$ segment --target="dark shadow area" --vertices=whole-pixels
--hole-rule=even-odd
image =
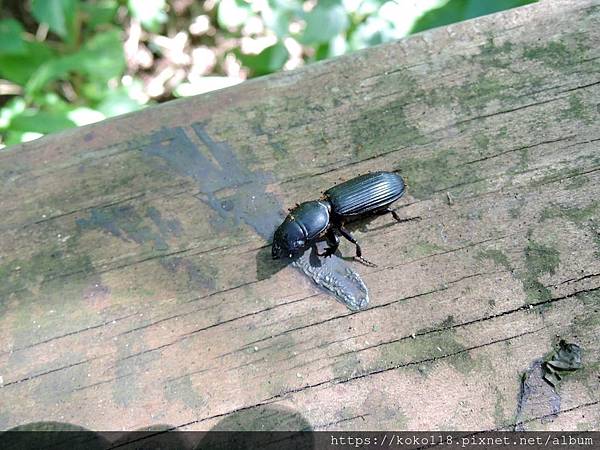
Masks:
[[[31,422],[10,429],[0,434],[0,447],[4,450],[35,450],[39,449],[50,450],[60,450],[64,449],[81,450],[103,450],[111,447],[111,441],[107,437],[79,426],[73,424],[60,422]]]
[[[271,277],[284,268],[298,260],[302,255],[291,258],[273,259],[271,255],[271,244],[260,249],[256,254],[257,280],[261,281]],[[309,256],[308,260],[311,267],[317,269],[323,266],[323,256],[319,256],[319,253],[323,253],[327,246],[325,240],[317,242],[313,247],[304,250]],[[346,260],[353,261],[354,257],[342,257],[339,248],[334,254],[329,257],[333,258],[337,257]]]
[[[186,450],[191,449],[190,441],[184,432],[172,431],[174,426],[166,424],[157,424],[141,428],[131,432],[126,432],[116,439],[113,439],[109,449],[130,450]]]
[[[93,431],[77,425],[61,422],[33,422],[21,425],[0,433],[0,450],[107,450],[111,449],[130,450],[256,450],[260,449],[311,450],[315,449],[315,440],[310,423],[300,414],[290,409],[279,406],[258,406],[227,415],[208,432],[198,431],[177,431],[173,425],[165,424],[158,424],[131,431]]]
[[[269,278],[290,264],[294,260],[288,259],[281,259],[273,260],[271,253],[271,245],[260,248],[256,253],[257,280],[261,281]]]
[[[218,423],[206,434],[194,450],[227,450],[231,449],[248,450],[256,450],[261,449],[270,450],[285,449],[310,450],[315,448],[314,435],[310,424],[302,415],[295,411],[285,407],[268,405],[256,407],[228,415]]]
[[[384,223],[383,225],[377,226],[372,228],[367,226],[369,224],[370,220],[363,224],[359,227],[355,228],[365,233],[369,233],[378,231],[386,229],[397,226],[402,226],[406,222],[421,221],[422,219],[419,215],[414,217],[402,218],[401,222],[395,221],[397,220],[392,220],[388,223]]]
[[[522,375],[517,405],[515,431],[526,431],[532,421],[539,420],[542,424],[551,422],[558,417],[561,410],[561,396],[558,387],[563,377],[582,368],[581,349],[578,345],[560,340],[554,351],[540,358],[534,360]]]
[[[315,245],[306,251],[310,252],[309,257],[309,263],[312,267],[316,267],[317,268],[322,267],[322,263],[320,260],[319,251],[319,247],[316,243]]]
[[[257,280],[261,281],[269,278],[287,266],[293,263],[299,259],[301,255],[291,258],[273,259],[271,255],[271,245],[267,245],[259,250],[256,255]],[[322,257],[317,254],[322,253],[327,246],[326,241],[318,241],[315,246],[308,249],[304,252],[309,254],[309,264],[316,269],[322,267]],[[340,256],[339,249],[334,255]]]
[[[400,221],[395,220],[390,213],[384,213],[380,214],[376,214],[361,218],[355,221],[349,222],[345,226],[350,232],[359,231],[362,233],[369,233],[396,226],[401,226],[404,222],[421,221],[421,216],[409,217],[400,217]],[[384,216],[384,222],[382,225],[374,227],[369,227],[372,221],[380,217],[380,216]],[[395,208],[396,213],[399,208]]]

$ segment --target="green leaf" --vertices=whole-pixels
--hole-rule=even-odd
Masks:
[[[167,21],[168,17],[166,13],[166,4],[165,0],[128,0],[128,7],[131,14],[140,21],[144,28],[150,31],[155,32],[160,31],[162,25]]]
[[[289,11],[300,12],[302,9],[302,1],[296,0],[268,0],[268,3],[271,8],[278,11]]]
[[[80,72],[86,74],[91,80],[95,80],[101,82],[105,82],[113,78],[120,77],[123,73],[126,67],[124,52],[121,37],[121,32],[118,30],[111,30],[94,35],[89,41],[87,41],[81,49],[70,57],[72,65],[80,67]]]
[[[15,55],[6,55],[0,54],[0,76],[19,85],[25,85],[38,67],[51,60],[54,56],[54,52],[43,43],[35,42],[23,41],[25,50],[23,54]]]
[[[291,16],[290,11],[273,9],[266,7],[261,12],[261,16],[266,28],[274,32],[276,36],[280,39],[286,37],[289,33],[289,25]]]
[[[79,87],[79,91],[82,97],[95,104],[102,101],[106,97],[107,93],[107,86],[100,83],[88,81],[83,83]]]
[[[25,86],[25,92],[28,97],[34,96],[45,87],[47,83],[63,77],[67,74],[71,68],[66,64],[67,60],[63,58],[53,60],[49,61],[37,68],[31,76]]]
[[[24,99],[20,97],[14,97],[6,103],[4,107],[0,108],[0,130],[3,130],[9,128],[11,123],[12,118],[22,113],[26,108],[26,103]]]
[[[467,4],[464,20],[481,16],[517,7],[536,2],[538,0],[496,0],[493,2],[482,0],[469,0]]]
[[[96,107],[96,109],[107,117],[112,117],[138,110],[142,107],[140,104],[129,96],[125,88],[121,87],[121,88],[109,91],[105,97]]]
[[[24,30],[20,22],[13,19],[4,19],[0,21],[0,55],[9,55],[22,54],[26,53],[26,48],[25,43],[22,37]]]
[[[80,7],[84,16],[84,19],[88,27],[93,29],[101,25],[113,23],[119,4],[116,0],[105,0],[103,1],[98,1],[93,3],[85,2],[80,3]]]
[[[19,144],[24,142],[28,142],[39,138],[43,136],[43,133],[31,132],[24,132],[20,131],[8,130],[5,134],[4,132],[3,144],[8,147]]]
[[[48,133],[56,132],[64,129],[96,122],[104,119],[105,115],[100,112],[88,107],[75,107],[63,100],[54,93],[48,93],[37,97],[35,107],[25,108],[25,99],[17,98],[8,103],[0,112],[0,128],[5,136],[12,136],[5,139],[7,145],[34,139]]]
[[[352,34],[349,40],[349,45],[352,50],[358,50],[364,48],[371,47],[392,40],[394,37],[392,24],[382,18],[375,16],[371,16],[358,26]]]
[[[329,51],[330,57],[335,57],[343,54],[348,51],[348,44],[346,40],[343,36],[338,34],[330,41],[329,46]]]
[[[326,43],[319,44],[315,46],[315,51],[310,60],[311,61],[318,61],[327,59],[335,57],[343,54],[347,52],[349,48],[348,42],[346,40],[343,35],[337,35]]]
[[[66,111],[72,109],[69,103],[60,96],[55,92],[45,92],[35,98],[35,103],[43,109],[48,109]]]
[[[26,93],[31,96],[35,94],[50,82],[59,79],[65,79],[68,74],[73,72],[82,74],[89,80],[105,85],[108,80],[121,76],[125,68],[125,60],[119,31],[112,30],[97,34],[91,39],[77,52],[47,62],[38,68],[32,76],[25,87]]]
[[[252,13],[250,4],[242,0],[221,0],[218,6],[217,19],[219,24],[222,28],[231,30],[239,27],[245,23]]]
[[[307,14],[305,18],[306,22],[306,27],[303,34],[298,41],[308,45],[328,42],[340,33],[344,32],[348,27],[350,22],[347,14],[345,10],[341,5],[334,2],[321,3],[321,1],[314,9]]]
[[[373,14],[378,12],[382,5],[389,0],[363,0],[358,2],[358,3],[355,7],[355,11],[357,15],[364,16],[369,16]],[[346,5],[346,10],[348,11],[350,5]]]
[[[323,60],[329,58],[330,52],[330,46],[328,42],[327,43],[319,44],[316,47],[315,52],[312,58],[312,61],[318,61]]]
[[[10,124],[10,129],[14,131],[43,133],[44,134],[59,131],[68,128],[74,127],[75,123],[68,118],[66,113],[62,111],[46,112],[33,109],[27,109],[20,114],[13,117]]]
[[[535,2],[537,0],[497,0],[493,1],[485,0],[450,0],[441,7],[429,11],[421,16],[417,21],[411,30],[411,34],[428,29],[466,20],[488,14],[524,5]]]
[[[238,57],[244,66],[250,68],[255,76],[259,76],[275,72],[281,69],[290,56],[285,46],[282,42],[279,42],[274,45],[268,47],[256,55],[246,55],[238,53]]]
[[[31,11],[34,17],[38,22],[48,24],[49,29],[68,42],[73,43],[75,39],[75,19],[78,3],[76,0],[32,0],[31,5]]]

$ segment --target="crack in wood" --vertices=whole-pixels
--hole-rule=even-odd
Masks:
[[[28,293],[3,297],[2,338],[19,347],[0,353],[13,380],[0,388],[15,408],[0,418],[5,425],[32,420],[32,402],[52,408],[56,416],[89,424],[149,425],[160,409],[178,429],[272,403],[289,402],[327,429],[361,418],[373,424],[387,412],[383,404],[368,411],[317,406],[337,396],[352,403],[354,391],[379,386],[384,395],[394,392],[385,382],[411,377],[393,370],[445,361],[432,369],[437,377],[451,369],[456,379],[443,379],[448,397],[461,395],[460,385],[484,386],[489,376],[481,366],[463,373],[463,358],[503,358],[504,371],[519,375],[518,355],[551,341],[556,333],[580,337],[588,358],[598,353],[589,343],[597,328],[594,316],[600,274],[595,259],[595,214],[588,201],[596,195],[599,168],[594,147],[597,143],[598,50],[594,46],[600,9],[565,1],[460,24],[366,52],[198,99],[187,100],[187,112],[177,105],[164,106],[89,129],[107,134],[93,143],[75,131],[0,154],[8,189],[4,207],[7,250],[1,256],[4,291]],[[269,280],[275,267],[254,274],[254,262],[268,254],[269,230],[255,233],[244,226],[226,231],[198,200],[198,189],[185,174],[201,179],[182,162],[180,176],[152,177],[165,167],[141,160],[141,153],[162,126],[186,129],[198,120],[234,146],[246,166],[274,172],[263,183],[268,195],[305,197],[322,183],[381,166],[405,170],[408,180],[423,180],[397,209],[427,219],[417,226],[376,228],[366,240],[385,239],[378,249],[389,266],[367,271],[379,300],[360,316],[321,306],[313,311],[311,302],[322,294],[299,285],[285,273]],[[105,234],[95,248],[93,233],[81,232],[64,248],[55,235],[69,233],[79,215],[94,208],[125,206],[154,230],[142,213],[143,208],[165,206],[189,228],[152,252],[140,232],[140,246],[119,246],[118,232]],[[215,284],[199,289],[186,271],[164,272],[160,258],[188,258],[215,279]],[[572,378],[565,413],[599,405],[585,378]],[[539,268],[528,269],[526,237],[552,249]],[[63,256],[85,257],[86,264],[55,264],[55,255],[48,256],[49,245],[59,245]],[[491,380],[499,410],[514,380]],[[490,423],[472,411],[451,418],[450,425]],[[406,314],[401,325],[376,331],[365,320],[392,324],[391,312]],[[409,328],[419,329],[416,321],[430,327],[415,333],[418,345],[401,354]],[[89,299],[87,282],[101,275],[105,294]],[[492,413],[494,400],[473,392],[468,397]],[[419,396],[407,390],[404,406],[420,408]],[[428,405],[419,419],[435,426],[436,414]],[[585,429],[596,416],[586,422],[574,414],[566,423]],[[460,340],[436,350],[438,339],[455,335]],[[215,178],[215,188],[242,183],[247,178],[233,177],[223,184]],[[310,364],[309,378],[298,378],[292,369]],[[441,234],[444,248],[410,246],[424,240],[434,245]],[[166,158],[183,149],[174,145],[158,149]],[[445,191],[456,188],[454,207],[446,205]],[[25,338],[31,319],[44,327]],[[478,253],[481,248],[495,251],[485,262]],[[48,314],[51,307],[63,316],[64,325]],[[201,410],[188,401],[188,395],[202,400]],[[475,63],[481,70],[468,72],[465,62]],[[453,319],[438,323],[450,307]],[[437,309],[433,321],[423,306]],[[512,162],[508,173],[497,161]],[[409,77],[405,90],[392,92]],[[89,147],[118,142],[98,150]],[[264,347],[251,352],[254,342]]]
[[[201,332],[209,330],[216,327],[261,314],[272,310],[281,307],[298,302],[303,300],[295,300],[290,302],[276,305],[257,311],[252,312],[239,316],[238,316],[205,326],[184,334],[180,336],[175,340],[162,345],[131,354],[116,360],[116,363],[136,357],[168,347],[188,339],[196,335]],[[127,333],[121,333],[122,335]]]
[[[362,374],[349,377],[339,377],[333,378],[297,388],[289,389],[254,404],[245,406],[226,412],[195,420],[173,427],[173,430],[201,423],[206,421],[220,418],[261,406],[275,403],[290,395],[296,394],[324,386],[330,384],[343,384],[364,378],[379,375],[389,371],[421,364],[434,362],[455,356],[478,349],[537,333],[547,327],[543,327],[536,330],[526,332],[481,344],[437,357],[428,358],[421,360],[370,371]]]
[[[339,425],[340,424],[350,422],[359,419],[365,420],[365,416],[366,418],[372,415],[368,413],[364,413],[366,414],[357,415],[324,424],[318,424],[313,426],[311,430],[300,430],[303,431],[315,431],[320,429],[323,430],[331,426]]]
[[[518,307],[498,313],[464,322],[443,327],[412,334],[407,336],[403,336],[399,338],[381,342],[370,346],[338,354],[332,356],[332,358],[342,357],[351,354],[355,354],[364,351],[414,338],[440,332],[452,330],[487,321],[502,317],[522,311],[526,311],[544,306],[574,297],[578,295],[600,290],[600,286],[595,288],[578,291],[573,293],[543,301],[532,303],[524,304]]]
[[[568,135],[568,136],[555,139],[551,140],[548,140],[537,143],[519,147],[511,149],[495,154],[483,157],[478,159],[466,161],[458,166],[469,165],[488,160],[511,153],[519,151],[534,148],[543,145],[560,142],[574,138],[577,135]]]
[[[595,401],[589,402],[578,405],[565,409],[559,410],[558,412],[537,416],[526,420],[513,423],[496,428],[483,431],[502,431],[508,429],[513,429],[518,426],[530,423],[537,421],[542,421],[545,419],[556,419],[559,415],[576,411],[580,409],[598,405],[600,404],[600,399]]]
[[[570,284],[578,282],[584,280],[597,277],[600,276],[600,273],[591,273],[593,274],[588,274],[578,278],[571,278],[555,284],[551,286],[555,287],[557,287],[564,284]],[[550,286],[545,286],[548,287]]]
[[[0,353],[0,357],[9,354],[21,351],[30,349],[40,345],[45,344],[67,337],[72,336],[109,325],[112,325],[121,321],[137,315],[137,313],[134,313],[124,316],[108,320],[101,323],[55,336],[53,336],[44,340],[33,343],[25,346],[12,348],[9,350]]]
[[[104,355],[84,360],[64,366],[48,370],[47,371],[35,374],[13,381],[8,382],[3,384],[0,388],[5,388],[9,386],[15,385],[29,381],[43,376],[65,370],[74,367],[82,365],[101,358],[108,355]]]

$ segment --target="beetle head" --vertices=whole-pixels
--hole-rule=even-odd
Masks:
[[[303,230],[294,219],[288,216],[275,232],[272,247],[272,259],[278,259],[284,257],[293,257],[298,255],[304,248],[306,244],[306,238]]]

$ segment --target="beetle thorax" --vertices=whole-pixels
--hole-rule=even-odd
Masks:
[[[289,215],[276,231],[275,233],[272,253],[274,257],[289,256],[293,256],[300,252],[304,247],[306,243],[306,233],[293,216]]]
[[[300,204],[292,210],[290,215],[293,216],[294,220],[303,230],[307,240],[313,240],[322,234],[329,227],[330,217],[330,207],[328,203],[323,201],[311,201]]]
[[[275,232],[272,252],[273,257],[288,256],[295,256],[309,246],[329,228],[330,210],[329,206],[326,202],[318,201],[312,201],[303,203],[294,208]]]

